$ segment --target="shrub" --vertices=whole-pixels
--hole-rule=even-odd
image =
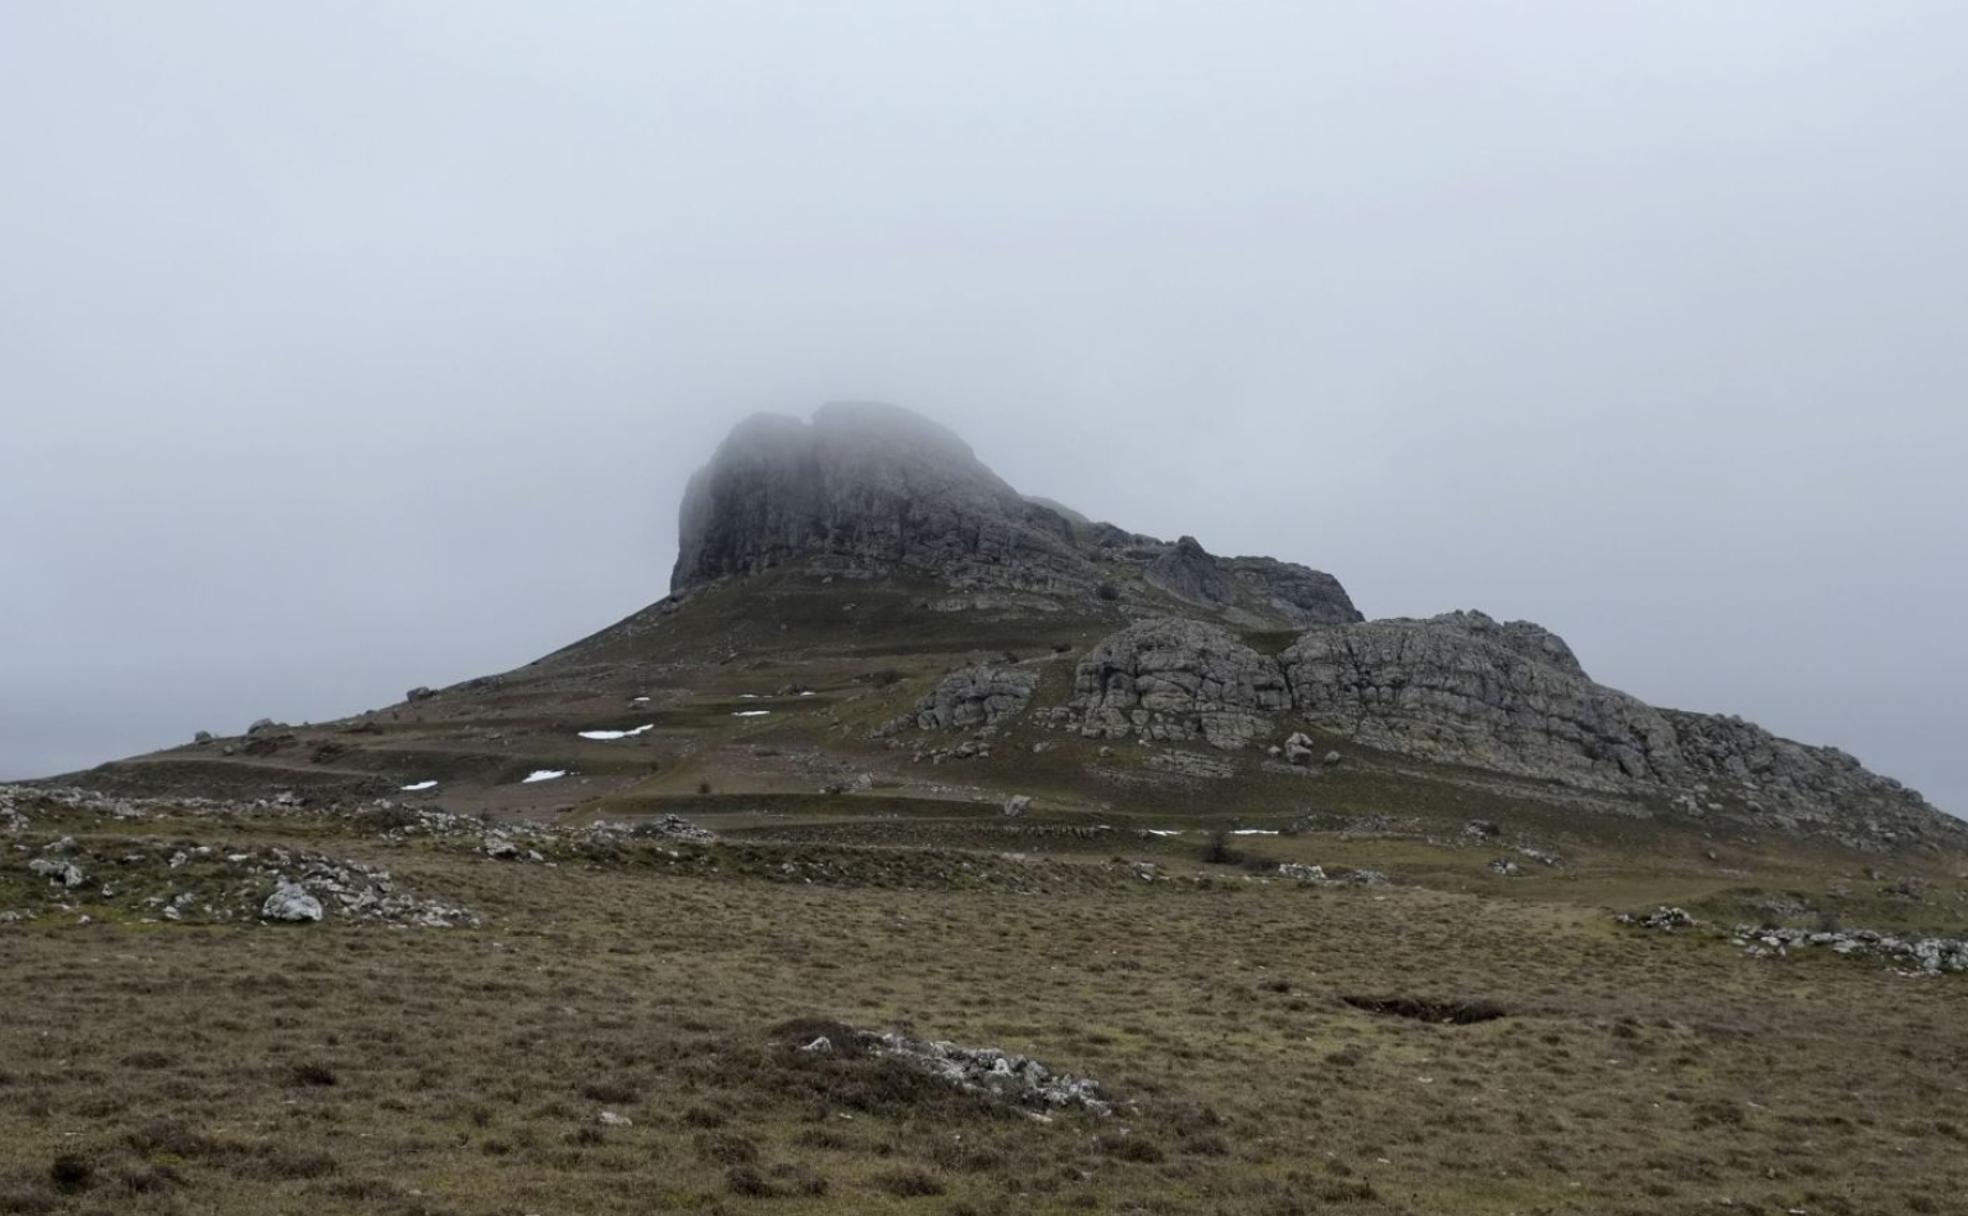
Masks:
[[[94,1184],[94,1168],[88,1161],[74,1154],[64,1154],[55,1158],[50,1168],[49,1175],[50,1182],[57,1191],[66,1194],[78,1193]]]
[[[1242,854],[1232,847],[1232,837],[1229,827],[1220,826],[1211,830],[1203,846],[1202,859],[1205,863],[1225,865],[1235,864],[1242,859]]]
[[[1121,594],[1119,588],[1112,582],[1103,581],[1098,585],[1096,593],[1099,599],[1109,602],[1119,601]]]

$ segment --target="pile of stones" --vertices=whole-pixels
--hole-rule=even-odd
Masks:
[[[32,920],[49,913],[75,911],[79,905],[117,910],[145,923],[172,922],[225,923],[252,921],[311,923],[332,919],[406,927],[443,928],[480,925],[480,917],[468,909],[417,897],[398,888],[387,870],[318,853],[272,848],[259,851],[159,839],[118,840],[114,852],[94,851],[65,836],[38,848],[20,844],[15,848],[37,854],[25,860],[24,869],[47,882],[40,905],[7,910],[7,921]]]
[[[1328,868],[1315,864],[1293,863],[1280,863],[1277,868],[1277,875],[1303,884],[1322,885],[1348,885],[1383,887],[1391,885],[1391,881],[1384,872],[1366,869]]]
[[[1876,956],[1924,975],[1968,972],[1968,938],[1908,938],[1866,929],[1830,931],[1789,928],[1764,928],[1738,924],[1731,939],[1753,957],[1786,956],[1792,951],[1819,947],[1840,955],[1862,954]]]
[[[800,1051],[823,1055],[848,1049],[898,1060],[960,1091],[1001,1100],[1034,1112],[1079,1108],[1102,1117],[1113,1114],[1116,1102],[1098,1082],[1078,1075],[1054,1071],[1036,1059],[990,1047],[971,1048],[944,1041],[922,1040],[894,1032],[882,1033],[855,1030],[851,1042],[841,1043],[822,1035],[800,1047]]]

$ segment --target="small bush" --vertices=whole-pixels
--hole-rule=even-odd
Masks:
[[[1121,597],[1120,589],[1111,582],[1102,581],[1097,588],[1097,595],[1102,601],[1113,602],[1118,601]]]
[[[94,1167],[86,1160],[74,1154],[63,1154],[55,1159],[50,1168],[49,1179],[56,1191],[65,1194],[73,1194],[88,1189],[95,1181]]]
[[[1217,827],[1210,832],[1203,845],[1202,860],[1208,864],[1228,865],[1240,863],[1244,856],[1232,846],[1232,837],[1228,827]]]
[[[697,793],[700,795],[710,795],[712,792],[712,786],[710,782],[706,781],[700,781],[697,786]]]

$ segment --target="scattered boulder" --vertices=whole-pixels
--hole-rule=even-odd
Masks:
[[[204,730],[200,730],[195,733],[193,741],[195,745],[204,745],[213,741],[215,737],[211,732]]]
[[[1637,918],[1629,914],[1622,914],[1617,918],[1621,923],[1634,924],[1646,929],[1670,932],[1681,929],[1692,929],[1700,924],[1694,916],[1681,908],[1663,905],[1645,916]]]
[[[1024,815],[1032,805],[1033,799],[1027,795],[1011,795],[1005,801],[1002,808],[1005,815],[1014,817]]]
[[[261,918],[272,921],[291,923],[308,923],[322,921],[324,914],[322,903],[299,884],[282,881],[266,900],[261,909]]]
[[[87,880],[84,872],[72,862],[39,857],[30,860],[26,867],[32,872],[47,879],[52,883],[71,889],[81,886]]]
[[[1302,732],[1295,732],[1286,741],[1283,748],[1283,755],[1287,762],[1295,766],[1309,766],[1315,755],[1313,740]]]
[[[405,700],[410,703],[417,703],[431,698],[437,695],[434,690],[426,686],[419,686],[409,690],[406,694]]]
[[[1095,1080],[1067,1073],[1056,1073],[1035,1059],[994,1048],[967,1048],[949,1042],[922,1040],[895,1033],[872,1035],[863,1043],[877,1054],[906,1063],[960,1090],[1001,1099],[1030,1109],[1049,1110],[1076,1107],[1102,1117],[1113,1113],[1113,1100]]]

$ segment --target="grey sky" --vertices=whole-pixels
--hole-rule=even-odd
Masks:
[[[450,4],[446,5],[0,4],[0,775],[45,774],[271,716],[325,718],[534,657],[663,594],[681,483],[736,417],[853,396],[899,401],[954,425],[1008,481],[1132,528],[1331,569],[1371,616],[1476,607],[1558,629],[1599,679],[1677,707],[1739,712],[1791,736],[1838,745],[1968,812],[1964,507],[1968,175],[1960,149],[1968,7],[1947,3],[1353,4]]]

